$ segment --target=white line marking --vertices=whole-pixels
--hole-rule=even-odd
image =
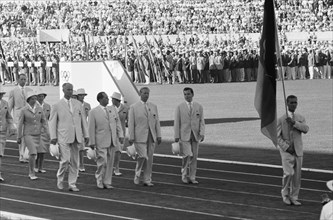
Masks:
[[[0,197],[0,199],[6,200],[9,201],[21,203],[33,205],[45,207],[57,209],[66,210],[71,211],[84,213],[96,215],[110,217],[122,219],[134,220],[138,220],[140,219],[127,217],[121,216],[108,214],[97,212],[83,210],[70,208],[65,207],[61,206],[57,206],[49,205],[38,203],[28,201],[12,199],[10,198]],[[29,218],[32,219],[36,219],[34,218]],[[23,218],[26,219],[28,218]]]
[[[131,205],[146,207],[161,209],[173,211],[185,212],[186,213],[196,214],[215,217],[229,218],[232,219],[239,219],[244,220],[249,218],[247,218],[236,217],[210,213],[208,213],[196,211],[181,209],[156,205],[152,205],[141,203],[130,202],[121,200],[110,199],[106,198],[102,198],[84,195],[75,194],[60,192],[49,190],[42,189],[38,189],[27,187],[15,185],[7,184],[0,184],[2,186],[6,186],[14,188],[24,189],[34,191],[46,192],[49,193],[75,197],[82,198],[111,202],[120,203],[124,204]]]
[[[251,182],[238,180],[226,179],[220,179],[216,178],[208,177],[197,176],[197,179],[210,180],[226,182],[231,182],[244,184],[248,184],[255,185],[272,187],[279,188],[281,187],[281,185],[267,184],[268,183]],[[174,176],[178,177],[181,175],[173,173],[159,172],[155,171],[152,173],[161,175]],[[326,192],[327,190],[316,189],[306,188],[301,188],[302,190],[318,192]],[[91,166],[95,167],[95,165],[85,164],[85,166]],[[132,171],[132,169],[122,168],[124,170]],[[15,167],[15,164],[7,163],[8,164],[14,165]],[[11,157],[17,157],[15,156],[8,156]],[[55,161],[53,162],[57,162],[59,161]],[[325,182],[324,180],[323,182]],[[163,183],[162,181],[161,183]]]
[[[198,161],[210,162],[219,163],[231,164],[240,165],[256,166],[263,167],[273,168],[282,169],[282,167],[281,165],[277,165],[258,163],[246,162],[236,161],[224,160],[212,159],[202,158],[198,158]],[[319,173],[324,173],[333,174],[333,170],[328,170],[309,168],[304,168],[303,166],[302,171],[316,172]],[[161,154],[155,154],[153,155],[157,157],[168,158],[181,159],[181,157],[180,156]],[[11,140],[7,140],[7,142],[14,143],[16,143],[16,141]],[[123,154],[127,153],[124,151],[122,151]],[[7,148],[5,149],[9,149],[11,148]],[[19,149],[14,149],[17,150]]]
[[[18,220],[30,219],[37,220],[48,220],[50,219],[35,217],[36,216],[32,216],[20,214],[9,212],[4,211],[0,210],[0,219],[3,219]],[[2,198],[1,196],[0,198]]]
[[[190,188],[189,187],[201,190],[207,190],[214,191],[231,193],[247,195],[262,196],[262,197],[275,198],[281,199],[281,196],[277,196],[273,195],[265,194],[254,193],[242,191],[236,190],[238,191],[222,189],[206,187],[202,187],[198,186],[181,184],[174,183],[162,182],[154,181],[154,183],[162,184],[166,185],[184,187]],[[130,191],[134,191],[137,192],[138,190],[131,189],[127,188],[115,187],[115,189]],[[314,203],[318,204],[320,201],[304,199],[299,200],[302,201]],[[87,172],[84,173],[82,173],[82,175],[93,176],[95,175]],[[132,178],[120,177],[116,177],[120,179],[125,179],[131,181],[132,181]],[[39,177],[40,179],[44,179],[49,181],[54,180],[49,178],[43,177]],[[81,185],[94,186],[93,184],[81,183],[78,184]],[[11,175],[20,176],[25,177],[25,175],[11,173]],[[157,194],[154,192],[148,191],[144,191],[145,192],[143,193],[152,194]],[[12,166],[16,166],[21,167],[20,165],[13,164],[9,164]],[[166,194],[169,196],[175,196],[172,194]],[[50,170],[56,171],[56,169],[47,169]],[[189,197],[195,200],[196,198]],[[322,192],[328,192],[324,190],[323,190]],[[140,191],[138,192],[142,192],[144,190]]]

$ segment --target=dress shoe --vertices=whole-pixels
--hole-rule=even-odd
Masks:
[[[39,171],[38,168],[34,168],[34,171],[37,172]]]
[[[80,191],[76,186],[74,187],[69,187],[69,191],[75,192],[79,192]]]
[[[190,180],[190,183],[193,184],[199,184],[199,182],[195,180]]]
[[[33,175],[30,176],[29,174],[30,181],[31,180],[37,180],[39,178],[37,176]]]
[[[143,185],[149,187],[153,187],[155,185],[153,183],[149,182],[148,183],[144,183]]]
[[[301,206],[302,205],[299,201],[295,200],[290,200],[291,204],[295,206]]]
[[[1,175],[0,173],[0,182],[3,182],[4,180],[4,179]]]
[[[46,170],[42,169],[38,170],[39,173],[46,173]]]
[[[114,187],[108,184],[105,184],[104,187],[106,189],[113,189]]]
[[[114,175],[117,176],[122,176],[122,173],[118,172],[114,172]]]
[[[185,184],[189,184],[189,180],[186,178],[182,178],[182,182]]]
[[[97,188],[101,189],[105,189],[104,188],[103,184],[97,184]]]
[[[285,197],[283,197],[283,202],[287,205],[291,205],[291,202],[289,198]]]
[[[58,181],[57,184],[57,188],[61,190],[63,190],[64,189],[63,182]]]
[[[79,168],[79,172],[85,172],[85,168]]]
[[[134,184],[138,185],[140,182],[139,177],[135,177],[134,180]]]

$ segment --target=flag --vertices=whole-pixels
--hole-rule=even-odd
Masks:
[[[150,47],[150,45],[147,39],[146,34],[145,37],[145,43],[147,44],[148,50],[148,57],[150,60],[150,69],[151,69],[154,80],[156,82],[158,77],[157,76],[157,68],[155,64],[155,59]]]
[[[148,84],[150,80],[149,81],[149,77],[145,70],[145,67],[142,60],[141,56],[142,56],[140,52],[135,39],[131,33],[131,36],[135,52],[136,52],[136,55],[138,62],[139,65],[138,65],[145,78],[146,83]]]
[[[276,147],[277,143],[277,122],[276,99],[276,52],[280,48],[276,48],[278,40],[276,32],[277,31],[275,18],[274,5],[273,0],[265,0],[264,7],[264,13],[263,26],[262,33],[260,41],[260,54],[259,63],[258,74],[255,97],[254,104],[257,111],[261,119],[261,132],[271,140]]]

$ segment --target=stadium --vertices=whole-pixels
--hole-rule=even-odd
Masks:
[[[150,91],[149,102],[156,104],[161,128],[162,143],[155,147],[153,169],[153,187],[143,187],[132,183],[136,160],[126,154],[126,148],[122,149],[120,165],[121,176],[114,175],[112,181],[113,190],[98,190],[95,183],[96,162],[85,157],[85,172],[79,172],[77,185],[81,192],[70,192],[57,188],[56,176],[60,160],[45,152],[45,173],[37,173],[38,181],[28,181],[29,164],[19,162],[18,134],[11,135],[8,128],[5,148],[0,171],[5,181],[0,181],[0,219],[319,219],[324,202],[324,193],[332,197],[325,183],[332,179],[333,170],[332,157],[333,128],[332,107],[333,47],[333,0],[274,0],[277,40],[274,54],[279,56],[273,69],[276,86],[276,118],[286,113],[286,96],[293,94],[298,98],[298,110],[305,118],[310,130],[302,136],[304,148],[300,196],[301,206],[284,204],[281,198],[281,184],[283,173],[279,148],[260,132],[262,117],[253,104],[263,67],[262,39],[265,20],[264,0],[171,0],[165,1],[139,0],[117,1],[96,0],[68,1],[64,0],[54,1],[29,0],[13,1],[2,0],[0,4],[0,93],[3,97],[0,101],[10,101],[11,92],[20,86],[21,74],[26,78],[25,88],[45,93],[45,102],[53,107],[63,96],[63,83],[72,83],[75,90],[85,88],[85,102],[91,104],[92,109],[99,105],[95,96],[102,90],[110,96],[110,106],[113,92],[120,92],[122,104],[129,106],[140,100],[141,89],[147,87]],[[184,101],[183,89],[189,87],[194,89],[194,100],[203,106],[205,121],[205,139],[200,144],[197,177],[200,184],[185,184],[181,180],[182,157],[172,152],[171,145],[174,141],[174,119],[176,106]],[[129,142],[126,131],[125,146]]]

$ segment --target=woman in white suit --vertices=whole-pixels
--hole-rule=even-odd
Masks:
[[[19,117],[18,128],[18,135],[17,142],[19,145],[22,141],[23,137],[29,152],[29,177],[31,180],[35,180],[39,178],[35,174],[35,162],[36,158],[37,150],[41,142],[41,134],[43,129],[49,134],[46,117],[45,116],[42,107],[36,103],[37,97],[36,93],[32,91],[27,93],[27,98],[26,100],[28,104],[23,108],[21,112]]]

